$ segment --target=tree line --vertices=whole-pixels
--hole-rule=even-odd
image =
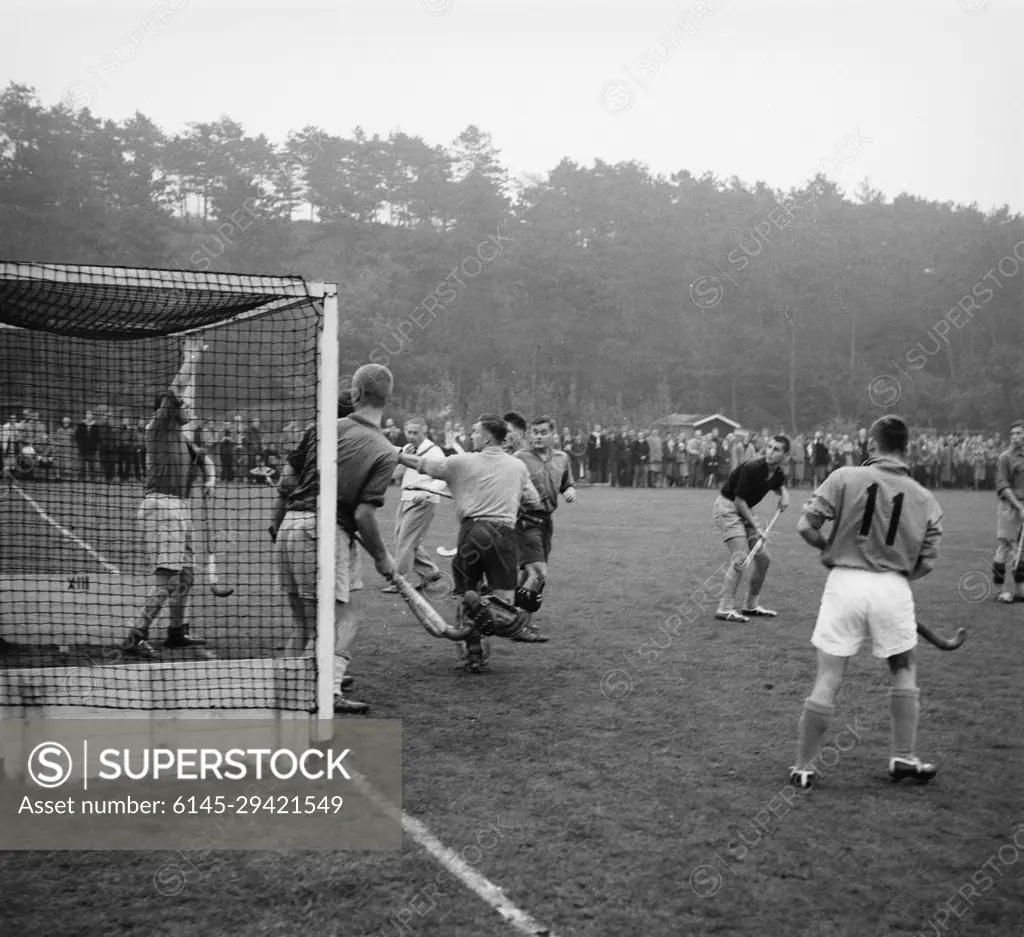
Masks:
[[[0,259],[306,276],[340,283],[342,371],[374,359],[395,369],[399,407],[435,416],[514,406],[528,413],[549,412],[561,423],[648,424],[670,412],[720,412],[748,426],[784,425],[796,431],[898,411],[923,428],[995,430],[1022,412],[1024,218],[1005,207],[992,211],[900,193],[890,200],[866,181],[849,197],[822,171],[790,191],[684,171],[657,176],[639,161],[583,166],[565,158],[545,176],[513,183],[486,131],[471,125],[446,147],[404,133],[335,135],[318,126],[301,127],[279,143],[251,134],[228,116],[169,134],[142,113],[118,122],[60,104],[44,106],[30,87],[13,83],[0,93]],[[261,361],[260,399],[293,394],[302,371],[266,347],[266,332],[255,328],[236,342],[239,359]]]

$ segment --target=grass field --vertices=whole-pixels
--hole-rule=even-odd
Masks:
[[[366,617],[352,669],[359,679],[353,696],[373,703],[373,716],[404,720],[404,808],[556,935],[838,935],[957,934],[997,937],[1024,936],[1024,607],[994,605],[987,584],[995,513],[992,493],[941,492],[946,531],[939,571],[914,586],[921,619],[946,634],[968,627],[968,644],[952,654],[922,645],[920,754],[941,764],[939,777],[930,787],[892,786],[885,773],[890,735],[883,667],[864,653],[853,662],[829,733],[838,761],[810,795],[785,792],[800,708],[813,680],[812,628],[825,572],[794,531],[802,492],[778,526],[764,602],[779,610],[779,619],[740,626],[715,623],[711,598],[691,624],[671,617],[707,582],[716,584],[725,552],[710,523],[712,491],[582,489],[578,504],[560,506],[548,589],[539,622],[554,638],[548,645],[495,644],[490,672],[475,677],[455,669],[454,646],[429,638],[400,603],[378,593],[381,582],[368,563],[363,598]],[[56,937],[89,934],[262,937],[399,934],[477,937],[514,933],[487,905],[451,881],[437,887],[439,866],[407,838],[404,853],[219,853],[196,860],[181,894],[164,898],[153,885],[172,853],[9,853],[1,855],[4,933]],[[428,545],[455,545],[451,506],[443,504]],[[265,526],[252,505],[246,531]],[[383,520],[390,532],[393,493]]]

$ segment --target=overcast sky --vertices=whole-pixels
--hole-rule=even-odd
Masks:
[[[276,142],[308,123],[342,135],[361,125],[369,134],[400,130],[445,145],[471,122],[489,132],[513,178],[549,172],[563,156],[579,162],[639,160],[658,173],[705,172],[788,189],[820,168],[851,194],[866,176],[889,200],[901,190],[932,199],[1024,211],[1024,128],[1020,98],[1024,0],[858,0],[854,2],[767,0],[514,1],[506,0],[295,0],[294,4],[233,0],[163,0],[56,3],[45,0],[0,0],[7,30],[0,65],[0,78],[34,86],[46,106],[63,99],[89,104],[96,115],[120,120],[140,109],[169,133],[226,114]]]

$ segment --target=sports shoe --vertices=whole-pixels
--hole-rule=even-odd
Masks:
[[[442,572],[438,570],[424,578],[420,582],[415,588],[419,591],[421,591],[438,582],[444,578]]]
[[[147,635],[137,629],[132,628],[129,633],[120,649],[124,655],[132,655],[146,659],[154,659],[157,655],[155,650],[149,641]]]
[[[910,778],[920,784],[925,784],[934,779],[937,773],[937,765],[922,762],[918,757],[909,758],[895,757],[889,760],[889,774],[894,784],[906,778]]]
[[[719,611],[715,614],[715,620],[725,621],[731,623],[749,623],[749,618],[733,610]]]
[[[790,768],[789,783],[798,789],[809,790],[813,787],[816,777],[814,770],[804,769],[799,769],[795,766]]]
[[[518,634],[511,639],[512,641],[526,643],[546,643],[550,640],[548,636],[542,634],[531,624],[527,624]]]
[[[168,632],[167,637],[163,643],[163,647],[167,649],[193,649],[205,647],[207,640],[190,637],[187,632],[175,633]]]
[[[742,608],[742,615],[753,617],[776,617],[778,613],[762,606],[758,605],[751,608]]]
[[[362,714],[368,712],[370,708],[368,703],[348,699],[341,693],[335,693],[333,703],[333,712],[336,714]]]

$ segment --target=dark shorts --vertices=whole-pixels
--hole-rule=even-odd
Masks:
[[[526,517],[519,517],[516,529],[518,542],[519,560],[520,567],[533,563],[546,563],[551,550],[553,534],[553,522],[551,518],[539,521],[535,519]]]
[[[452,566],[455,594],[462,594],[468,589],[477,591],[484,576],[491,590],[516,590],[518,583],[518,569],[519,565],[516,532],[512,526],[486,521],[468,519],[460,525],[455,555],[452,560]]]

